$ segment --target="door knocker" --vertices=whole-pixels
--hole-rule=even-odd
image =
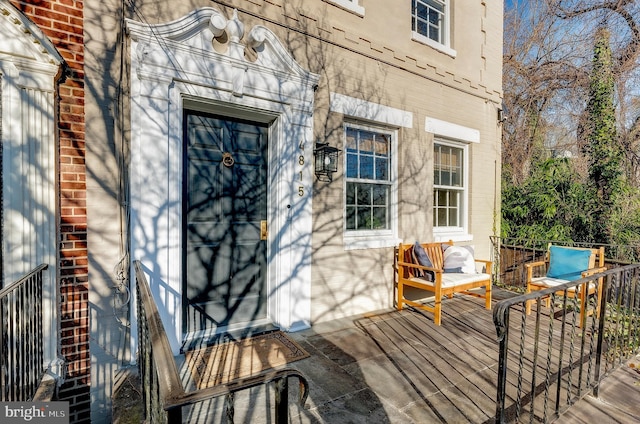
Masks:
[[[224,153],[223,154],[222,161],[223,165],[229,168],[233,166],[235,162],[235,161],[230,153],[226,152]]]

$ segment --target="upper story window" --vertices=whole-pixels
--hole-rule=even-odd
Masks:
[[[443,44],[444,19],[445,15],[445,2],[438,0],[413,0],[412,26],[414,31],[429,38],[434,41]]]
[[[364,16],[365,10],[360,4],[362,0],[323,0],[333,4],[361,16]]]
[[[467,146],[459,143],[452,143],[436,140],[434,144],[434,197],[433,210],[434,232],[443,231],[450,233],[462,233],[466,231],[467,176]]]
[[[450,47],[450,13],[449,8],[450,0],[412,0],[412,29],[413,39],[435,48],[455,58],[456,52]]]

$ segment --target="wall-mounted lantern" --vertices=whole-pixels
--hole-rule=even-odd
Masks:
[[[499,124],[501,124],[505,122],[507,118],[507,110],[505,106],[504,101],[498,109],[497,107],[497,120]]]
[[[320,179],[325,179],[332,182],[332,176],[338,169],[338,154],[340,150],[331,146],[327,143],[316,142],[316,145],[314,150],[315,162],[315,175]]]

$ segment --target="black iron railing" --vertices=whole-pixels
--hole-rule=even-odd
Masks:
[[[182,423],[182,411],[184,407],[215,398],[225,396],[225,415],[228,423],[234,423],[234,397],[237,392],[263,385],[275,383],[275,422],[279,424],[288,423],[289,404],[288,387],[288,377],[296,377],[300,385],[300,406],[305,404],[309,391],[308,382],[298,370],[284,369],[259,373],[248,378],[226,384],[188,392],[184,390],[166,334],[140,262],[134,261],[136,282],[138,325],[138,363],[143,389],[143,396],[146,421],[153,423]]]
[[[562,413],[571,405],[587,394],[592,393],[597,396],[599,382],[610,372],[640,350],[640,264],[633,264],[608,270],[602,273],[547,289],[501,301],[494,307],[494,319],[500,344],[497,395],[496,422],[549,422]],[[574,290],[578,292],[585,284],[594,290],[583,307],[579,299],[566,295]],[[526,302],[532,302],[532,315],[526,315]],[[587,309],[581,321],[580,306]],[[544,305],[548,297],[549,307]],[[602,295],[598,296],[600,285]]]
[[[42,303],[43,281],[43,272],[48,266],[44,264],[37,267],[19,280],[0,290],[0,401],[27,401],[32,399],[46,370],[44,363],[43,310]]]

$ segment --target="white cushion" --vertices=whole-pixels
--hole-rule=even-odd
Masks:
[[[536,278],[532,278],[532,283],[536,285],[548,287],[554,287],[559,285],[564,284],[569,282],[569,280],[547,277],[538,277]]]
[[[441,282],[442,280],[442,287],[454,287],[471,283],[482,281],[491,280],[491,275],[483,273],[479,274],[446,273],[443,272]],[[427,285],[433,287],[435,283],[421,278],[411,278],[411,281],[418,282],[422,284]]]
[[[449,246],[444,250],[443,259],[444,263],[443,268],[446,270],[460,268],[462,273],[470,274],[474,274],[478,271],[476,269],[472,246]]]
[[[554,287],[571,282],[568,280],[546,277],[538,277],[536,278],[532,278],[532,284],[539,286],[550,287]],[[579,285],[577,286],[572,286],[567,289],[568,292],[572,292],[581,286]],[[589,290],[595,289],[595,283],[589,283]]]

